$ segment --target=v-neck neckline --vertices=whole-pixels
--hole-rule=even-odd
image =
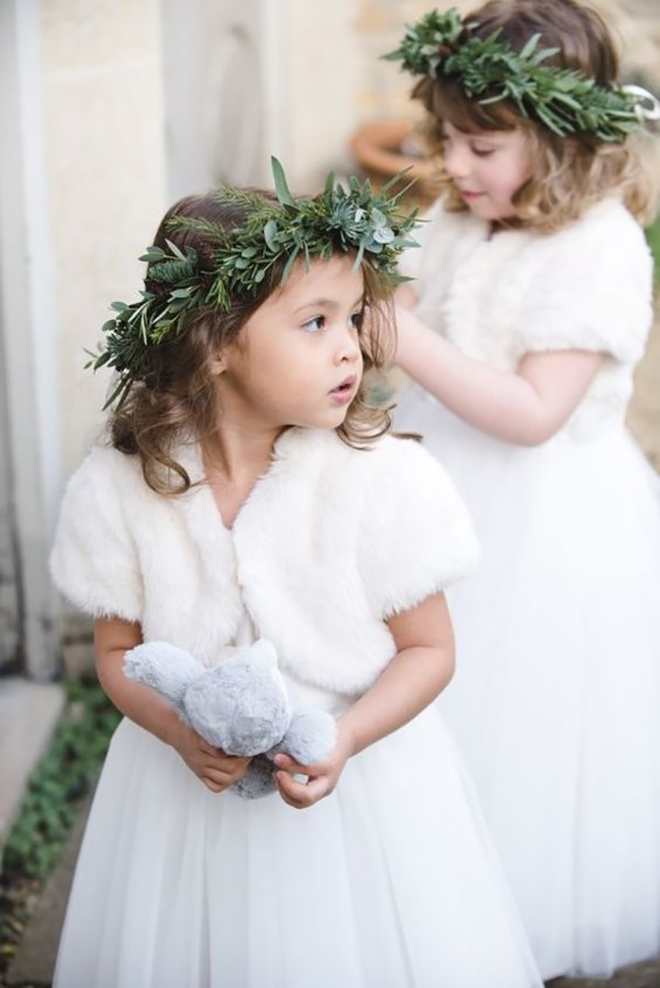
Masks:
[[[206,498],[216,515],[222,531],[233,537],[239,522],[242,518],[245,510],[262,484],[271,474],[274,466],[281,454],[283,445],[288,445],[292,434],[301,431],[295,427],[289,427],[280,434],[273,444],[269,461],[267,466],[263,473],[259,474],[245,496],[233,518],[231,525],[227,524],[212,484],[208,479],[202,446],[199,441],[192,442],[183,446],[183,451],[179,453],[179,458],[183,463],[195,487],[194,491]]]

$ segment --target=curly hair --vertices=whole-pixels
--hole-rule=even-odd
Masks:
[[[145,379],[134,382],[124,402],[109,415],[110,444],[123,453],[140,456],[145,481],[154,491],[169,497],[187,492],[193,484],[185,468],[175,459],[175,446],[182,441],[209,442],[218,431],[218,389],[211,367],[212,361],[225,346],[240,342],[241,330],[256,311],[281,284],[282,264],[258,285],[252,299],[233,299],[229,311],[202,310],[189,314],[182,329],[151,349],[150,370]],[[391,409],[369,403],[371,372],[378,372],[390,359],[394,331],[387,312],[392,291],[385,277],[363,260],[361,267],[364,279],[363,315],[370,313],[359,335],[364,371],[363,380],[342,424],[335,430],[347,445],[364,449],[391,428]],[[250,207],[222,200],[211,193],[182,198],[169,209],[160,224],[153,244],[166,249],[168,239],[182,249],[194,247],[203,266],[212,267],[213,244],[198,230],[172,228],[169,221],[178,216],[207,219],[229,230],[245,222]],[[173,286],[165,282],[150,280],[147,272],[145,290],[166,297]],[[272,193],[251,189],[264,198],[273,199]]]
[[[517,215],[516,222],[543,233],[552,233],[578,219],[589,207],[608,195],[617,194],[640,223],[650,222],[656,211],[656,187],[650,157],[646,152],[644,135],[632,135],[623,144],[605,143],[589,132],[562,137],[555,134],[541,123],[522,117],[511,101],[501,100],[485,104],[467,97],[458,78],[440,75],[421,79],[413,89],[413,98],[420,100],[428,114],[422,129],[439,166],[435,178],[435,189],[451,212],[469,209],[442,165],[442,125],[445,120],[463,132],[522,129],[528,136],[532,158],[532,174],[512,199]],[[519,52],[533,35],[540,32],[543,46],[559,49],[543,64],[581,71],[605,88],[616,82],[619,62],[611,35],[599,13],[573,0],[491,0],[471,14],[468,20],[477,24],[471,34],[485,39],[498,29],[500,39]]]

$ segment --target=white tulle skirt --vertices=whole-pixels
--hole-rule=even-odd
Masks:
[[[308,810],[294,811],[276,795],[248,802],[230,793],[213,795],[195,778],[173,750],[125,719],[116,731],[99,784],[80,855],[59,952],[55,983],[58,988],[310,988],[527,988],[541,984],[524,933],[451,742],[433,708],[406,727],[350,760],[333,795]]]
[[[657,478],[626,431],[618,427],[597,441],[581,443],[562,435],[535,449],[519,448],[494,440],[462,423],[414,386],[402,394],[395,426],[424,433],[427,445],[449,470],[473,515],[484,553],[479,571],[448,592],[457,641],[457,674],[437,705],[464,755],[528,931],[541,971],[546,979],[565,972],[606,975],[619,966],[660,953],[660,502]]]

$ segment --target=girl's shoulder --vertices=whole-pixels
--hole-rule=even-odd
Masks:
[[[614,259],[623,265],[641,261],[646,264],[651,262],[651,253],[641,227],[619,198],[610,196],[591,207],[577,220],[553,234],[536,236],[534,240],[536,250],[556,253],[571,258],[579,256],[586,250],[590,255],[582,259],[593,264],[600,260]]]
[[[66,487],[66,495],[70,496],[71,492],[82,491],[86,488],[99,492],[105,491],[109,494],[119,490],[123,487],[144,484],[139,457],[125,454],[110,446],[98,444],[92,447],[71,477]]]
[[[148,489],[143,480],[139,458],[131,457],[104,445],[93,448],[72,476],[65,490],[60,510],[50,562],[50,568],[55,584],[72,603],[95,617],[113,615],[129,621],[139,621],[141,612],[141,584],[135,544],[135,531],[139,526],[139,520],[147,515],[142,505],[142,493]]]
[[[288,442],[298,455],[299,467],[293,472],[297,480],[307,477],[306,485],[318,500],[320,513],[328,520],[340,516],[361,532],[361,539],[370,557],[415,554],[421,571],[426,556],[442,568],[447,583],[473,567],[478,556],[478,546],[467,509],[444,467],[417,440],[390,435],[377,438],[366,450],[348,447],[336,433],[318,430],[292,430]],[[407,546],[403,552],[395,547]],[[391,566],[384,569],[391,574]]]
[[[551,235],[537,235],[530,247],[521,254],[516,272],[523,290],[524,301],[517,313],[517,348],[520,353],[558,349],[581,349],[608,353],[623,363],[634,364],[641,358],[652,319],[653,259],[641,228],[619,199],[609,198],[595,205],[573,224]]]
[[[276,459],[291,459],[299,462],[304,472],[306,467],[315,475],[317,469],[323,472],[337,471],[336,484],[354,487],[356,481],[369,485],[387,478],[389,488],[414,484],[421,475],[438,477],[448,481],[447,474],[441,465],[424,447],[422,443],[410,437],[391,434],[378,437],[362,449],[346,444],[334,430],[291,428],[278,442],[276,448]]]

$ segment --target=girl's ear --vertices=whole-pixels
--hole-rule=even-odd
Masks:
[[[220,351],[209,360],[209,371],[214,376],[218,376],[224,372],[227,368],[227,361],[225,351]]]

